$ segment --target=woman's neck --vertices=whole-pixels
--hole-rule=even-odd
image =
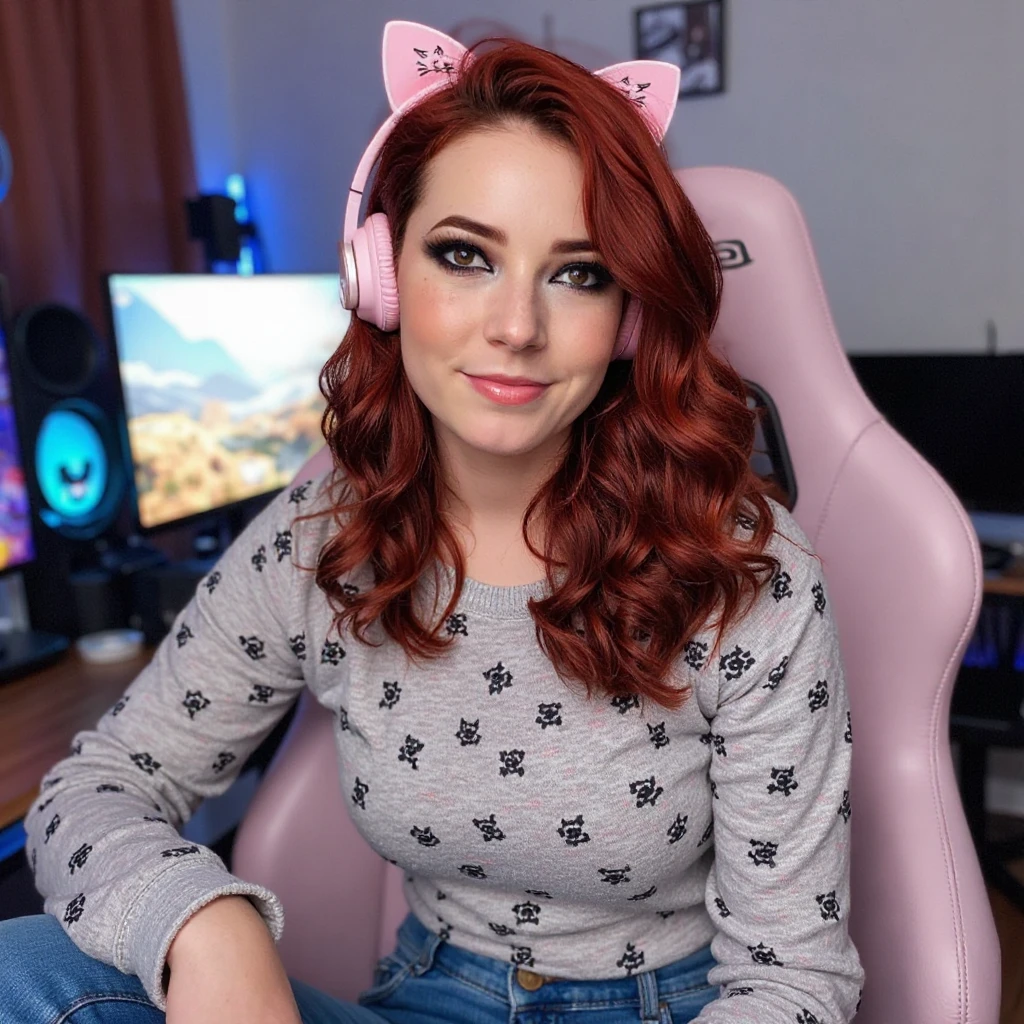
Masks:
[[[545,563],[530,552],[523,535],[523,520],[529,504],[553,473],[561,456],[565,438],[550,438],[544,446],[528,453],[504,455],[474,449],[441,430],[438,435],[442,467],[448,488],[441,510],[455,532],[467,565],[467,575],[480,582],[507,585],[533,582],[545,576]],[[538,551],[544,551],[543,509],[538,509],[531,518],[530,540]]]
[[[546,570],[544,559],[534,556],[525,543],[521,523],[488,523],[478,521],[472,525],[448,517],[463,555],[466,576],[479,582],[499,586],[513,586],[532,582],[545,578]],[[531,540],[537,549],[543,552],[543,543],[537,540],[538,529],[531,530]]]

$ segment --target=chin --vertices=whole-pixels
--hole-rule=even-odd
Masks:
[[[544,445],[548,438],[535,436],[525,437],[509,436],[510,431],[506,429],[500,432],[476,433],[469,431],[456,433],[463,444],[476,451],[496,456],[518,456],[527,454]]]
[[[467,442],[470,447],[479,452],[495,456],[511,457],[525,455],[542,446],[544,441],[540,441],[518,444],[506,441],[489,444],[478,442]]]

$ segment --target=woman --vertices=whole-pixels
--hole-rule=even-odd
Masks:
[[[852,1020],[864,974],[848,932],[850,726],[838,644],[821,568],[793,517],[765,494],[748,466],[755,428],[739,376],[708,348],[722,286],[714,248],[659,148],[679,82],[651,63],[593,73],[519,41],[470,52],[426,26],[390,22],[384,36],[385,77],[393,106],[361,236],[350,205],[343,256],[344,297],[359,313],[324,372],[325,430],[336,470],[281,493],[233,544],[124,697],[49,773],[26,823],[31,862],[48,914],[0,925],[0,1021],[72,1020],[87,1005],[95,1020],[362,1022],[573,1020],[581,1024],[638,1020],[807,1024]],[[342,1003],[287,977],[273,945],[284,924],[275,894],[231,876],[217,856],[176,833],[202,799],[220,792],[307,685],[334,714],[342,784],[355,825],[380,855],[404,867],[410,914],[359,1004]]]

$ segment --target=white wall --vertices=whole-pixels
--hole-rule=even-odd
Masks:
[[[997,322],[1001,349],[1024,350],[1024,121],[1020,111],[1024,88],[1024,3],[1013,0],[728,0],[727,93],[680,103],[666,142],[673,165],[729,164],[761,170],[779,179],[795,194],[807,217],[841,337],[850,352],[877,349],[950,350],[983,348],[987,319]],[[497,18],[538,44],[560,38],[556,48],[593,68],[633,56],[633,4],[618,0],[374,0],[176,0],[201,184],[220,190],[226,171],[239,169],[249,177],[252,209],[265,238],[272,270],[333,270],[345,192],[362,149],[388,112],[379,65],[383,24],[392,17],[422,21],[446,31],[467,18]],[[995,758],[989,806],[1024,814],[1024,754],[1001,751]]]
[[[793,191],[807,216],[841,335],[849,351],[891,347],[945,349],[982,348],[985,320],[996,320],[1002,348],[1024,349],[1024,202],[1017,181],[1024,159],[1024,120],[1018,112],[1024,77],[1018,54],[1024,44],[1024,6],[1017,0],[900,0],[730,0],[727,94],[681,102],[666,143],[674,165],[723,163],[755,168],[777,177]],[[333,267],[345,190],[362,149],[387,112],[380,67],[380,37],[385,20],[402,16],[448,29],[460,20],[485,17],[501,20],[541,43],[546,15],[552,18],[554,35],[586,44],[612,61],[633,57],[633,4],[617,0],[518,0],[513,4],[480,0],[176,0],[191,101],[197,157],[203,186],[214,187],[232,162],[248,176],[272,266],[279,270],[321,270]]]
[[[232,39],[228,35],[227,9],[224,0],[174,0],[179,43],[184,71],[199,189],[203,192],[223,192],[226,176],[240,168],[237,142]]]

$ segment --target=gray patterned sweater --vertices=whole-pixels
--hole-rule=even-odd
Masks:
[[[332,528],[329,517],[295,524],[293,518],[326,502],[326,477],[281,492],[248,527],[204,580],[149,664],[95,726],[75,736],[70,754],[48,772],[26,822],[28,856],[46,907],[82,951],[140,978],[157,1007],[166,1007],[162,976],[167,948],[188,917],[219,894],[244,893],[258,908],[275,938],[283,933],[284,912],[274,893],[231,875],[218,855],[177,832],[202,801],[226,790],[252,752],[306,687],[334,714],[340,778],[354,824],[376,852],[405,869],[408,904],[425,926],[472,951],[556,977],[595,979],[629,975],[675,961],[711,942],[720,997],[702,1009],[701,1024],[843,1024],[854,1017],[864,973],[848,930],[849,901],[851,724],[836,630],[821,568],[798,524],[782,506],[772,502],[777,531],[769,548],[783,566],[710,661],[713,633],[697,634],[678,661],[674,676],[694,692],[675,713],[635,698],[587,697],[583,687],[561,681],[539,648],[526,601],[547,592],[546,582],[503,588],[469,580],[445,628],[457,641],[446,655],[417,669],[391,641],[376,649],[330,631],[331,610],[309,571]],[[444,609],[454,574],[443,566],[416,593],[425,614]],[[372,585],[356,573],[349,585]]]

